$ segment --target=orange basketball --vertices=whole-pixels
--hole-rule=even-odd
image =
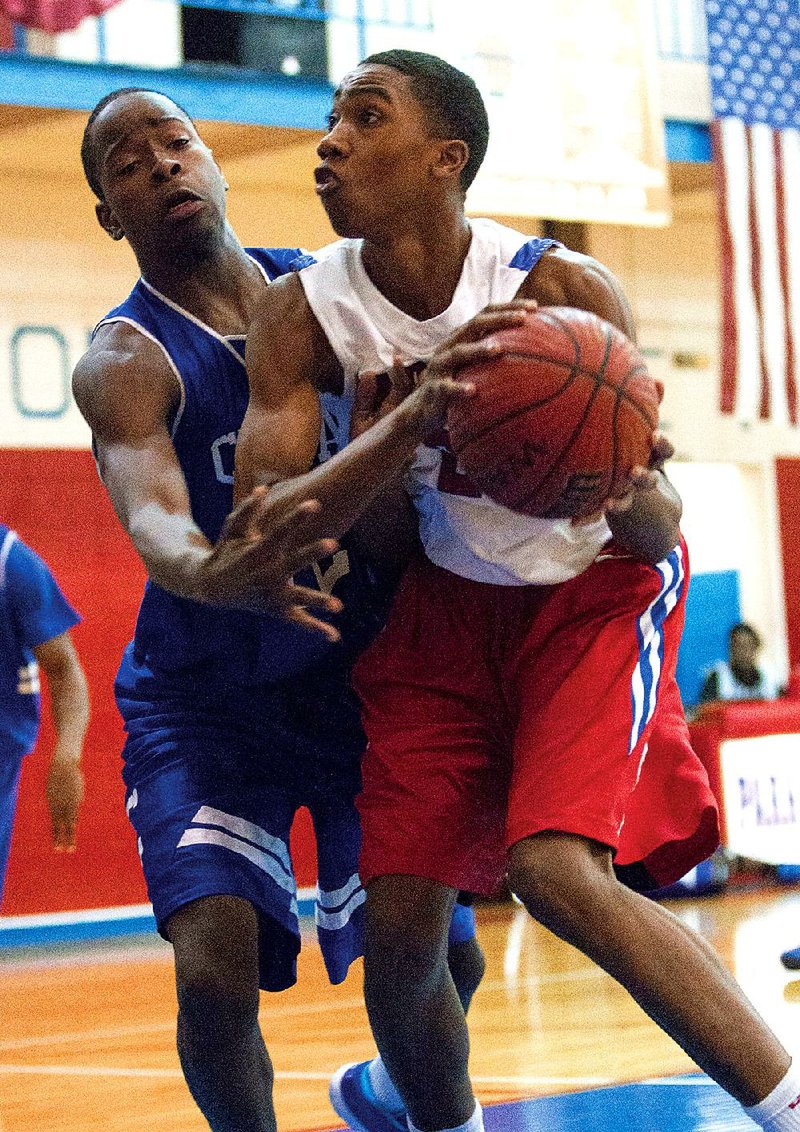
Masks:
[[[461,379],[475,382],[476,396],[451,408],[448,417],[449,441],[463,471],[484,494],[510,509],[530,515],[552,518],[585,516],[594,512],[624,483],[635,465],[647,465],[658,420],[659,392],[637,347],[621,331],[592,314],[574,308],[543,308],[528,315],[522,325],[493,334],[505,352],[460,372]]]

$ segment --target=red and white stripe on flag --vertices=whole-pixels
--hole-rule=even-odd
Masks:
[[[715,119],[712,124],[713,155],[717,174],[721,246],[722,293],[721,410],[744,420],[766,419],[798,425],[798,354],[800,350],[800,24],[796,0],[707,0],[709,58]]]

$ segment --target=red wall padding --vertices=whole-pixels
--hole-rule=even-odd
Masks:
[[[800,665],[800,458],[784,458],[776,460],[778,507],[781,538],[789,661],[791,666]]]
[[[3,915],[95,908],[144,903],[147,899],[133,833],[124,811],[120,753],[124,735],[113,697],[113,680],[123,648],[131,636],[145,577],[144,569],[119,524],[99,479],[90,452],[66,450],[3,450],[0,454],[0,518],[45,559],[82,621],[72,633],[89,681],[92,715],[84,756],[86,796],[79,825],[77,851],[69,855],[52,853],[44,788],[54,738],[46,693],[43,697],[43,724],[37,749],[25,764],[2,909]],[[292,839],[299,884],[313,884],[315,877],[313,836],[303,814]]]

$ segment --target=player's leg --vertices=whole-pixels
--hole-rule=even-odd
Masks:
[[[407,1132],[406,1105],[391,1078],[382,1057],[379,1053],[373,1060],[342,1066],[331,1082],[330,1095],[334,1110],[354,1128],[360,1128],[364,1132]],[[447,964],[456,994],[465,1015],[485,970],[485,957],[475,934],[475,917],[472,907],[458,901],[454,907],[448,931]]]
[[[762,1101],[778,1085],[785,1104],[796,1100],[800,1085],[786,1074],[791,1060],[706,944],[661,907],[621,886],[611,866],[612,851],[625,844],[626,864],[663,869],[660,879],[673,879],[711,851],[709,815],[713,802],[690,746],[673,678],[681,625],[680,555],[660,566],[661,585],[650,569],[633,562],[601,562],[555,594],[537,616],[511,680],[518,720],[508,822],[510,886],[537,919],[592,958],[628,989],[640,1005],[712,1076],[746,1106]],[[577,623],[568,613],[577,606],[583,614]],[[638,608],[634,634],[627,623]],[[694,858],[681,855],[687,845]]]
[[[274,1132],[276,1126],[272,1098],[273,1069],[258,1023],[259,991],[258,917],[252,905],[239,897],[215,896],[196,900],[175,912],[165,924],[165,934],[174,947],[178,1007],[177,1045],[182,1068],[189,1090],[214,1132]]]
[[[365,1000],[373,1032],[389,1075],[403,1098],[414,1128],[435,1129],[457,1127],[475,1115],[476,1107],[467,1071],[469,1043],[464,1010],[448,966],[448,926],[457,891],[420,877],[389,875],[373,879],[368,888],[364,983]]]
[[[501,847],[509,770],[506,719],[492,672],[489,588],[458,579],[424,562],[406,576],[387,628],[358,665],[357,675],[369,745],[364,762],[364,789],[358,801],[362,822],[361,874],[367,888],[367,932],[365,952],[365,999],[381,1056],[416,1128],[438,1129],[480,1119],[467,1074],[468,1041],[464,1012],[483,964],[469,940],[447,944],[457,890],[491,893],[503,875],[505,862]],[[461,985],[456,988],[449,959]]]
[[[611,866],[611,849],[598,843],[561,833],[543,833],[517,843],[510,852],[510,887],[539,922],[586,954],[624,986],[639,1004],[705,1071],[743,1104],[751,1106],[764,1099],[787,1073],[791,1059],[720,962],[711,948],[663,907],[619,883]]]
[[[174,944],[179,1009],[178,1044],[187,1084],[214,1132],[275,1132],[271,1093],[272,1071],[258,1027],[259,988],[278,990],[293,984],[300,942],[288,838],[295,802],[281,787],[278,769],[285,751],[279,726],[281,704],[277,696],[268,703],[252,689],[246,702],[229,703],[224,693],[193,702],[165,700],[133,707],[125,701],[128,738],[126,749],[127,810],[138,836],[143,870],[159,931]]]
[[[475,914],[472,905],[456,901],[448,930],[448,967],[460,1002],[466,1013],[485,973],[486,963],[484,954],[476,934]]]

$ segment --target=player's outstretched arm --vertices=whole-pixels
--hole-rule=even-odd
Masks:
[[[103,327],[76,369],[72,386],[79,408],[92,429],[100,472],[116,512],[153,580],[177,595],[217,605],[274,612],[294,620],[315,622],[308,609],[339,610],[339,601],[317,591],[295,586],[291,577],[301,568],[332,552],[333,543],[316,539],[307,529],[317,505],[312,502],[285,511],[280,522],[265,522],[263,491],[246,500],[230,517],[217,543],[213,546],[193,520],[187,486],[169,434],[169,423],[181,396],[177,381],[159,348],[125,323]],[[322,631],[335,633],[325,624]]]
[[[634,469],[626,488],[617,498],[608,500],[605,509],[606,517],[615,540],[640,559],[653,563],[660,561],[674,548],[680,538],[679,525],[682,509],[680,497],[664,473],[663,464],[674,452],[664,437],[656,436],[649,467]],[[563,249],[554,249],[544,255],[528,275],[518,293],[518,297],[535,299],[541,306],[567,306],[592,312],[618,328],[632,340],[636,340],[635,326],[630,306],[619,283],[609,270],[593,258]]]
[[[400,394],[390,411],[376,416],[375,422],[334,457],[312,470],[320,432],[319,390],[341,391],[342,376],[333,352],[309,307],[298,276],[288,274],[271,285],[265,295],[258,315],[248,334],[247,348],[250,400],[236,448],[236,498],[241,498],[260,484],[269,487],[266,506],[278,521],[285,509],[315,498],[321,505],[315,532],[336,539],[351,527],[387,483],[396,477],[411,459],[417,445],[443,424],[448,405],[473,394],[471,385],[454,380],[453,374],[461,367],[486,358],[494,351],[491,343],[482,340],[450,342],[437,351],[429,367],[430,379]],[[497,316],[495,329],[507,324],[507,316]]]

